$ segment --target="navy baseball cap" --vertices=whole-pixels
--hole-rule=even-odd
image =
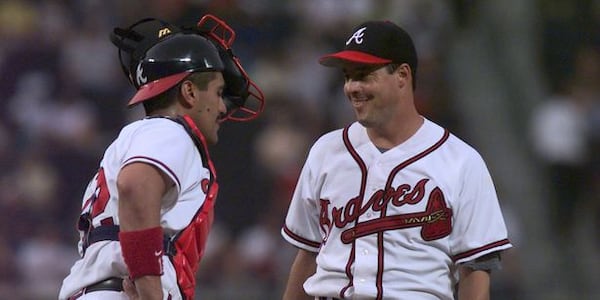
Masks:
[[[417,63],[417,54],[412,40],[409,34],[404,30],[395,24],[389,21],[368,21],[357,26],[347,40],[344,49],[338,52],[329,54],[324,56],[319,59],[319,63],[325,66],[332,67],[341,67],[344,63],[370,64],[407,63],[411,68],[413,75],[416,73]]]

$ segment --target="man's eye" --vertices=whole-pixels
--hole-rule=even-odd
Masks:
[[[346,74],[344,75],[344,79],[347,81],[351,79],[357,81],[361,81],[365,79],[370,73],[355,73],[351,74]]]

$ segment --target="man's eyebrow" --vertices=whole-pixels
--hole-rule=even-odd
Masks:
[[[370,73],[382,67],[383,66],[377,65],[364,65],[364,66],[345,68],[344,68],[341,70],[345,73]]]

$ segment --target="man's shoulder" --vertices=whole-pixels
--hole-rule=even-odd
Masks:
[[[323,134],[319,137],[315,143],[315,145],[317,144],[321,144],[326,143],[324,144],[337,143],[342,142],[342,135],[343,129],[339,128],[341,129],[338,129],[332,130]]]
[[[146,118],[140,120],[134,121],[123,127],[118,136],[111,145],[111,148],[115,148],[118,151],[126,151],[126,149],[133,149],[154,148],[169,149],[169,152],[181,150],[186,152],[188,147],[193,147],[193,142],[183,127],[178,123],[172,120],[164,118]]]
[[[441,148],[445,151],[450,151],[455,160],[463,159],[468,160],[476,159],[477,160],[482,158],[479,152],[469,141],[464,139],[456,134],[450,130],[432,121],[428,120],[428,126],[434,128],[441,133],[445,131],[448,132],[448,139],[444,143]]]

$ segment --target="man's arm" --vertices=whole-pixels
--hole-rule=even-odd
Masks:
[[[315,298],[306,294],[303,288],[303,284],[307,278],[314,274],[316,271],[316,257],[317,253],[310,252],[302,249],[299,249],[296,257],[292,265],[286,288],[284,295],[283,300],[299,300],[303,299],[312,300]]]
[[[156,228],[160,226],[160,216],[161,200],[167,189],[167,184],[171,182],[167,176],[156,168],[146,163],[133,163],[126,166],[121,170],[117,179],[117,184],[119,196],[119,213],[120,229],[122,233],[151,229]],[[137,293],[141,299],[162,299],[163,297],[160,276],[154,276],[148,275],[139,277],[135,279],[135,285]]]
[[[459,266],[459,273],[460,277],[458,287],[458,300],[489,300],[490,276],[489,272],[485,270],[475,270],[469,267],[465,266]]]

